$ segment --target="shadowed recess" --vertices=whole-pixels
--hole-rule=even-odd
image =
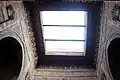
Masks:
[[[15,39],[11,37],[6,37],[0,40],[0,80],[17,80],[17,78],[19,75],[21,69],[22,61],[22,48],[18,41]]]
[[[115,80],[120,80],[120,61],[119,63],[120,59],[120,38],[116,38],[112,40],[108,48],[108,56],[109,64],[112,75],[114,79]]]

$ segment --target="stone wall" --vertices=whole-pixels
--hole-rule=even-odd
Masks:
[[[109,67],[108,58],[108,54],[107,52],[108,46],[113,39],[117,37],[120,37],[120,22],[116,20],[115,20],[112,18],[116,15],[116,11],[113,7],[116,5],[114,4],[120,4],[120,1],[104,1],[104,5],[102,9],[101,20],[101,24],[100,29],[101,27],[100,34],[99,49],[98,56],[98,60],[97,65],[98,63],[97,68],[98,76],[99,80],[113,80],[113,78],[110,71]]]
[[[95,70],[87,69],[52,69],[46,68],[48,69],[45,68],[43,69],[36,69],[35,71],[34,80],[97,80],[97,79],[96,76],[97,78],[96,71]]]
[[[28,22],[27,14],[26,14],[24,6],[22,1],[0,1],[0,9],[5,8],[7,7],[5,6],[11,5],[13,7],[14,15],[14,19],[12,20],[5,21],[5,22],[0,24],[0,38],[3,35],[13,36],[14,38],[14,34],[12,33],[15,33],[21,41],[21,43],[23,46],[23,64],[22,66],[19,80],[24,80],[25,78],[26,77],[31,79],[32,80],[32,74],[33,76],[32,72],[35,66],[34,63],[35,59],[34,57],[35,49],[33,48],[34,46],[34,40],[33,36],[34,36],[32,32],[32,29],[29,27]],[[2,16],[4,15],[0,15],[0,18],[4,17]]]
[[[25,63],[23,64],[26,64],[23,70],[24,77],[22,74],[22,80],[26,77],[26,80],[113,80],[110,73],[107,59],[107,53],[106,51],[109,44],[112,39],[116,37],[120,37],[119,35],[120,33],[120,23],[119,21],[115,21],[113,20],[111,11],[112,11],[114,4],[116,4],[120,3],[120,1],[104,1],[104,5],[103,5],[101,17],[100,36],[98,58],[97,66],[97,70],[87,69],[70,69],[62,68],[64,69],[53,68],[55,69],[49,68],[39,68],[35,69],[36,50],[35,45],[35,41],[34,34],[31,27],[30,26],[32,25],[29,25],[29,19],[28,12],[26,15],[25,9],[22,2],[20,1],[0,1],[0,9],[10,4],[12,5],[15,12],[15,15],[14,19],[1,24],[0,25],[0,35],[4,32],[11,31],[15,33],[19,36],[22,41],[22,43],[24,46],[25,52],[25,56],[28,56],[26,57],[25,58]]]

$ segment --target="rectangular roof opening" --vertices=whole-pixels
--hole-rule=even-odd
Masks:
[[[85,56],[86,46],[86,41],[87,25],[87,12],[85,11],[40,11],[41,20],[41,24],[43,31],[44,42],[45,50],[45,55],[56,55],[73,56]]]

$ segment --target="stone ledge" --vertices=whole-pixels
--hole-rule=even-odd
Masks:
[[[34,76],[39,77],[37,76],[45,77],[43,76],[52,77],[72,77],[70,78],[75,77],[80,77],[78,78],[83,77],[97,77],[96,71],[95,70],[87,69],[37,69],[35,72]]]
[[[45,77],[35,76],[35,79],[33,80],[97,80],[97,78],[95,77]]]

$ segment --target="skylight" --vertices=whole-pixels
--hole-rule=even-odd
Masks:
[[[41,19],[41,23],[43,30],[43,34],[45,46],[45,55],[56,55],[73,56],[85,56],[86,37],[86,31],[87,12],[85,11],[41,11],[40,13]]]

